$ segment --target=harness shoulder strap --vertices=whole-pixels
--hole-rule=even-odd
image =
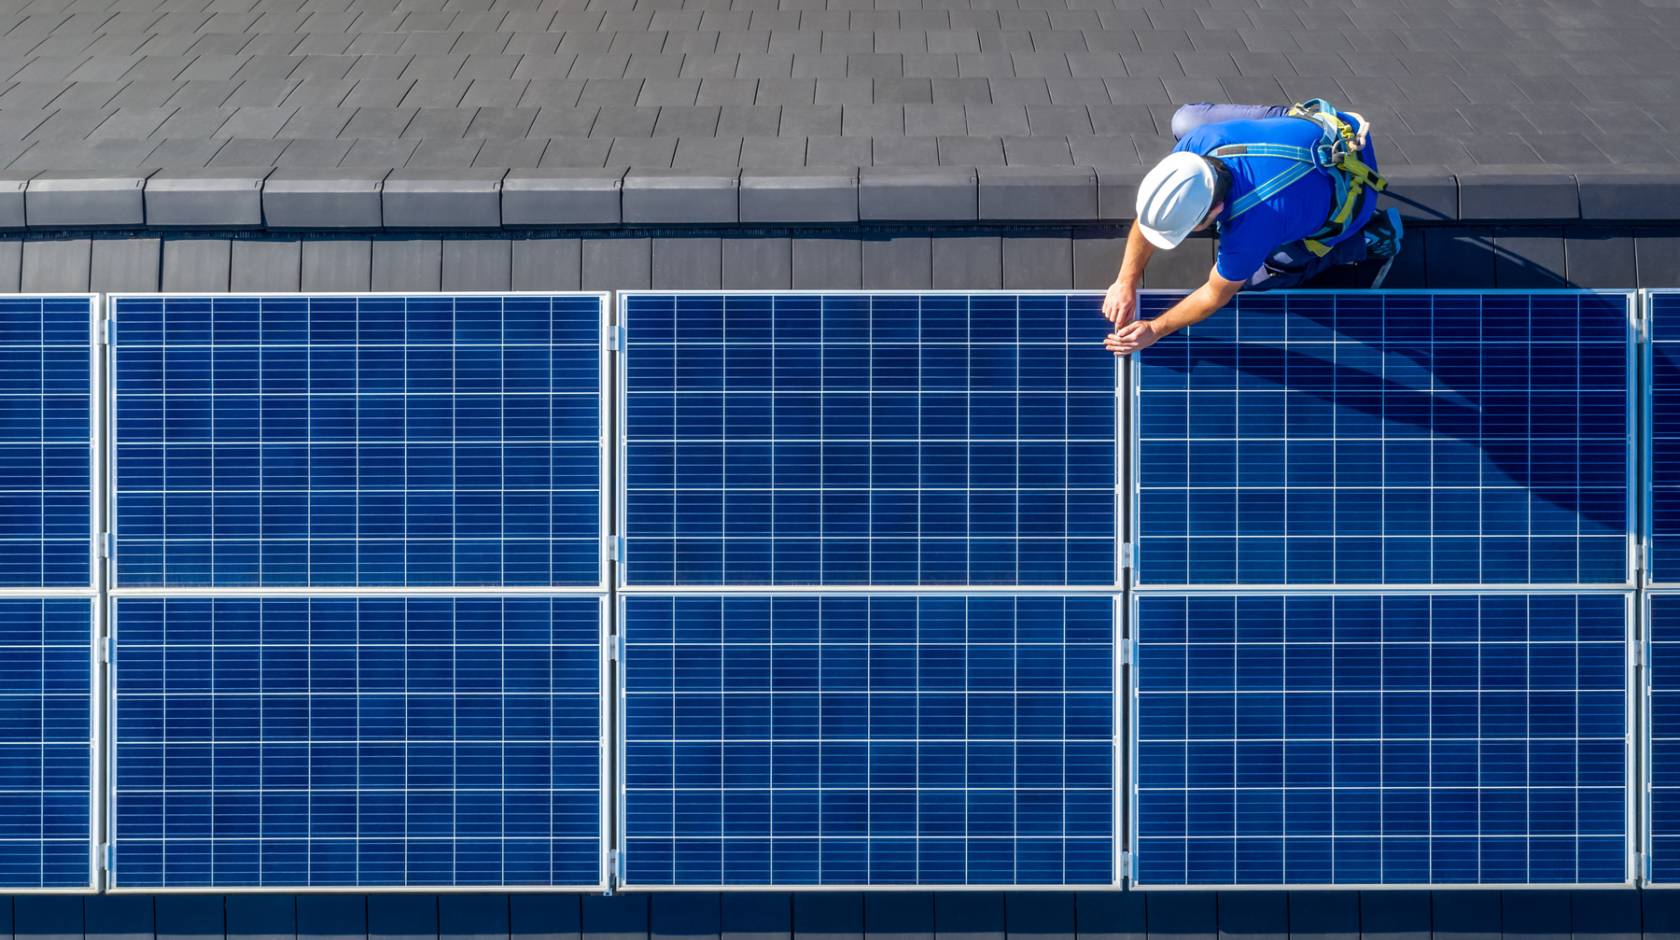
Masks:
[[[1309,120],[1321,127],[1322,137],[1320,144],[1313,148],[1268,143],[1224,145],[1207,154],[1222,159],[1265,157],[1288,160],[1295,164],[1261,184],[1231,205],[1230,218],[1235,219],[1315,171],[1323,172],[1335,186],[1334,207],[1324,226],[1304,242],[1311,252],[1321,257],[1331,249],[1325,242],[1341,234],[1357,209],[1366,188],[1379,192],[1386,189],[1386,181],[1355,155],[1363,148],[1368,129],[1362,125],[1357,127],[1342,119],[1334,106],[1324,99],[1314,99],[1291,107],[1287,115]]]

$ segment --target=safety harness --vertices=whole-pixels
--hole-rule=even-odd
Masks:
[[[1329,243],[1342,234],[1352,218],[1366,189],[1380,192],[1386,188],[1387,182],[1357,156],[1367,143],[1369,126],[1362,118],[1356,124],[1344,121],[1331,103],[1322,98],[1291,106],[1286,116],[1309,120],[1320,126],[1323,134],[1321,142],[1312,148],[1268,143],[1224,145],[1207,154],[1222,160],[1256,157],[1275,158],[1293,161],[1294,165],[1262,183],[1231,205],[1229,219],[1233,220],[1314,172],[1322,172],[1335,186],[1334,209],[1324,226],[1304,241],[1309,251],[1320,258],[1330,251]]]

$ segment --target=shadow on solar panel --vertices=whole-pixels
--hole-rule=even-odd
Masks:
[[[1648,325],[1650,340],[1647,350],[1648,441],[1645,456],[1646,479],[1650,490],[1646,508],[1649,542],[1648,577],[1651,584],[1680,582],[1680,495],[1680,414],[1680,293],[1655,291],[1648,293]]]
[[[1558,293],[1257,294],[1141,353],[1137,399],[1138,577],[1139,584],[1626,584],[1630,581],[1632,364],[1628,294]],[[1158,311],[1172,299],[1155,295],[1146,305]]]

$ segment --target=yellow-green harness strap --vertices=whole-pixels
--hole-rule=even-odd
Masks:
[[[1303,242],[1315,256],[1323,257],[1331,248],[1321,240],[1332,238],[1344,231],[1358,207],[1366,187],[1378,193],[1386,189],[1386,180],[1357,158],[1350,154],[1345,156],[1339,166],[1342,185],[1338,185],[1339,206],[1322,230]]]
[[[1334,163],[1340,171],[1338,182],[1338,206],[1326,224],[1326,229],[1305,241],[1307,248],[1320,257],[1330,249],[1321,239],[1333,237],[1343,231],[1357,209],[1364,190],[1368,188],[1380,192],[1386,188],[1386,181],[1356,156],[1365,143],[1361,130],[1341,119],[1339,111],[1325,99],[1319,98],[1293,106],[1288,113],[1293,116],[1312,120],[1323,128],[1331,146]]]

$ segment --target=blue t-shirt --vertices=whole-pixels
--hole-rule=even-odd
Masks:
[[[1229,218],[1231,205],[1258,186],[1297,164],[1290,160],[1265,157],[1242,157],[1225,160],[1232,173],[1232,186],[1220,222],[1216,268],[1221,277],[1233,281],[1248,281],[1277,249],[1306,238],[1322,228],[1331,213],[1335,190],[1330,179],[1321,172],[1313,172],[1234,220]],[[1204,155],[1227,144],[1279,143],[1311,148],[1323,140],[1320,125],[1306,119],[1282,117],[1269,119],[1230,121],[1200,126],[1180,140],[1173,150]],[[1357,233],[1371,216],[1375,205],[1374,194],[1367,190],[1342,236],[1328,241],[1331,245]],[[1378,168],[1374,148],[1368,143],[1359,156],[1374,171]]]

